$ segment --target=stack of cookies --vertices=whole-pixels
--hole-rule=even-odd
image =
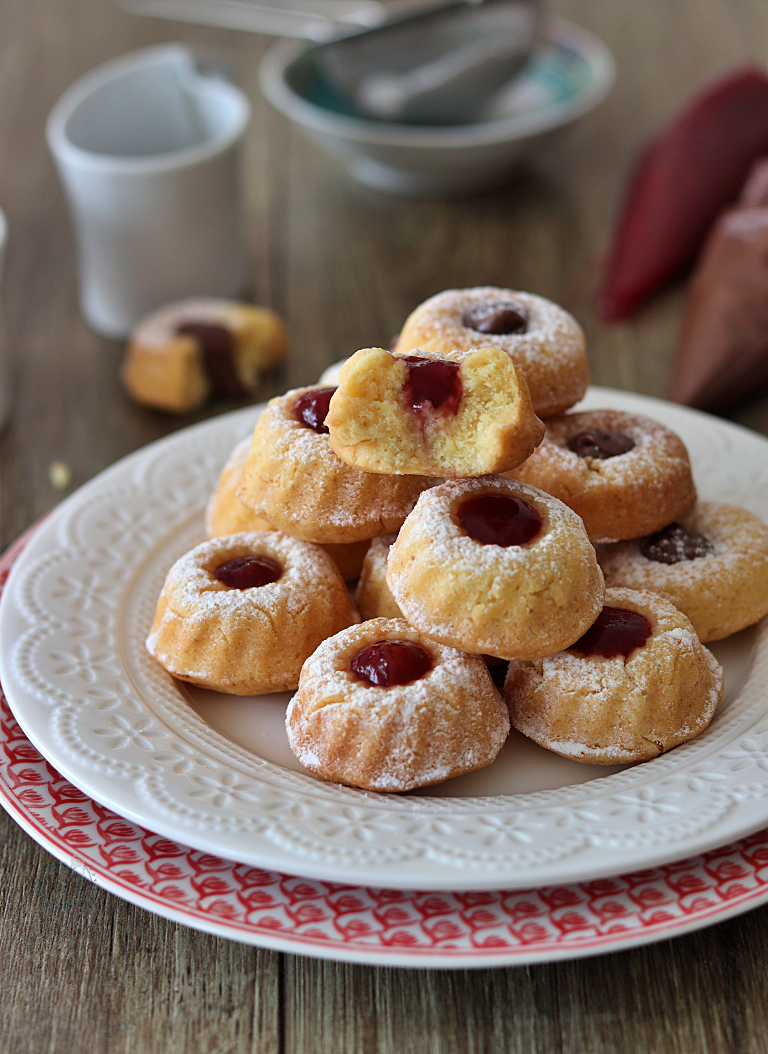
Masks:
[[[169,573],[148,642],[149,650],[176,676],[219,691],[253,694],[298,687],[285,718],[290,745],[305,769],[322,778],[377,791],[406,791],[478,769],[495,759],[512,724],[542,746],[582,762],[616,764],[647,760],[695,736],[707,726],[723,693],[722,669],[702,643],[734,632],[768,613],[768,528],[743,510],[697,502],[688,456],[680,439],[655,421],[616,412],[566,413],[586,392],[588,374],[583,333],[568,312],[538,296],[494,288],[444,292],[421,305],[408,319],[392,352],[375,347],[356,352],[341,369],[338,385],[295,390],[269,403],[248,445],[234,451],[206,511],[210,540],[186,556]],[[343,583],[358,579],[354,606]]]

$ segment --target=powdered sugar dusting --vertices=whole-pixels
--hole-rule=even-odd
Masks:
[[[526,360],[542,357],[565,366],[574,353],[581,353],[584,345],[583,333],[571,315],[553,302],[534,294],[494,287],[477,287],[468,289],[447,290],[432,297],[417,308],[419,328],[432,339],[443,341],[454,350],[466,350],[491,344]],[[506,334],[484,334],[464,326],[463,317],[469,310],[496,302],[511,302],[521,305],[528,320],[528,327],[524,333]]]
[[[284,491],[285,513],[303,519],[318,517],[331,526],[340,528],[371,524],[371,536],[382,532],[378,522],[402,521],[413,506],[419,493],[431,481],[418,476],[384,476],[367,473],[346,464],[333,452],[328,435],[318,433],[298,421],[294,415],[293,408],[298,397],[313,388],[290,390],[285,396],[271,401],[259,421],[253,434],[251,455],[244,470],[243,480],[255,465],[263,473],[265,463],[274,486]],[[265,488],[256,487],[248,499],[248,506],[270,519],[270,500],[277,500],[277,496],[268,494]],[[301,490],[301,500],[295,510],[292,489]]]
[[[562,472],[579,470],[604,477],[621,479],[628,484],[639,481],[641,486],[656,486],[668,476],[671,462],[676,467],[682,459],[687,466],[688,456],[682,441],[666,427],[651,419],[612,410],[593,410],[565,414],[547,421],[544,440],[532,457],[543,462],[548,461],[562,466]],[[636,445],[624,454],[604,459],[581,457],[568,449],[567,442],[581,433],[592,430],[616,431],[628,436]]]
[[[652,623],[653,633],[644,646],[625,657],[584,656],[569,650],[530,663],[510,663],[505,689],[515,727],[543,747],[578,760],[620,764],[640,760],[643,751],[653,756],[698,734],[708,725],[723,694],[723,671],[712,654],[702,646],[687,619],[668,602],[654,593],[620,588],[607,590],[606,603],[642,612]],[[581,725],[584,737],[567,736],[566,729]],[[692,679],[699,698],[689,698],[679,693],[689,691]],[[661,671],[661,679],[655,692],[652,687]],[[590,740],[590,732],[599,738],[598,743]]]
[[[471,608],[485,599],[477,590],[496,586],[504,592],[508,622],[519,621],[519,633],[529,635],[525,627],[545,638],[549,633],[561,631],[559,626],[537,624],[547,621],[536,617],[540,598],[549,590],[551,596],[562,594],[561,608],[569,623],[580,614],[571,610],[571,604],[580,605],[588,626],[602,599],[602,579],[580,518],[561,501],[526,484],[491,475],[472,480],[450,481],[422,494],[391,549],[388,560],[387,583],[404,615],[428,635],[453,640],[456,624],[472,618]],[[503,547],[482,544],[464,533],[451,514],[460,501],[484,493],[504,493],[530,502],[542,517],[542,531],[528,545]],[[420,579],[428,583],[431,572],[451,601],[434,614],[421,597],[414,596],[412,577],[417,566]],[[477,647],[462,643],[469,650],[504,655],[494,649],[494,628],[478,629]],[[577,582],[576,587],[563,572],[567,566]],[[591,588],[600,585],[600,593],[592,597]],[[461,610],[463,601],[470,613]],[[578,599],[571,595],[576,588]]]
[[[449,568],[458,561],[464,561],[464,566],[498,569],[500,559],[507,566],[527,566],[530,562],[532,549],[545,554],[553,544],[562,542],[566,549],[573,549],[584,540],[580,518],[560,501],[531,486],[493,476],[474,479],[449,481],[422,493],[408,522],[411,533],[429,543],[431,560],[437,565]],[[543,513],[544,521],[541,534],[528,546],[512,546],[502,549],[498,546],[482,544],[469,536],[454,522],[451,512],[453,504],[458,500],[485,493],[508,493],[528,501]],[[569,529],[578,533],[572,540],[567,537]]]
[[[535,411],[541,418],[562,412],[581,398],[588,386],[588,370],[583,332],[573,317],[553,302],[533,294],[492,287],[478,287],[469,289],[445,291],[424,302],[407,318],[396,347],[397,354],[406,354],[417,349],[422,352],[430,350],[443,354],[491,345],[501,347],[524,372]],[[464,316],[473,309],[500,302],[514,304],[528,320],[526,332],[509,334],[483,334],[464,325]]]
[[[308,582],[329,575],[329,558],[315,546],[276,532],[242,532],[241,533],[208,540],[180,558],[167,574],[166,585],[172,592],[171,606],[181,615],[188,616],[188,609],[218,609],[223,605],[231,611],[252,611],[255,601],[261,610],[272,613],[278,598],[285,590],[298,589],[303,592]],[[212,572],[218,567],[238,556],[257,555],[267,556],[275,560],[284,570],[279,580],[256,589],[231,589],[216,579]]]
[[[687,451],[679,437],[659,423],[644,417],[611,410],[596,410],[561,415],[547,420],[544,440],[528,460],[509,475],[550,492],[563,500],[583,516],[590,538],[595,542],[608,542],[649,533],[660,528],[684,513],[696,499]],[[621,454],[603,459],[579,455],[568,448],[568,442],[582,433],[595,430],[624,434],[634,442],[633,448]]]
[[[189,640],[208,640],[213,632],[225,642],[236,627],[258,623],[271,627],[278,639],[314,608],[333,605],[341,602],[349,613],[349,622],[356,617],[336,567],[324,551],[318,547],[280,533],[259,531],[240,533],[212,539],[201,544],[179,559],[168,572],[161,596],[160,611],[165,604],[166,617],[182,619]],[[251,589],[230,589],[214,576],[214,570],[238,556],[263,555],[275,560],[283,571],[278,581]],[[150,653],[157,656],[164,626],[161,618],[148,636],[146,644]],[[201,655],[196,677],[213,676],[213,671]],[[174,666],[173,657],[162,655],[165,667],[184,675],[190,672]]]
[[[687,614],[703,640],[716,640],[735,632],[756,621],[768,612],[768,526],[746,510],[722,503],[698,502],[678,522],[698,532],[711,543],[713,550],[710,554],[672,564],[660,563],[646,558],[641,549],[643,538],[597,547],[598,557],[609,584],[651,590],[665,596]]]
[[[285,723],[291,748],[304,765],[322,776],[327,770],[326,754],[335,752],[336,743],[311,739],[307,731],[312,726],[311,716],[323,710],[325,732],[331,724],[338,736],[344,738],[351,714],[361,718],[374,740],[386,728],[397,730],[380,768],[368,784],[374,789],[392,792],[431,784],[489,763],[501,747],[510,729],[505,705],[494,688],[482,660],[427,640],[404,620],[374,619],[325,640],[303,666],[299,691],[289,705]],[[409,640],[426,649],[433,657],[433,668],[417,680],[406,685],[385,688],[363,684],[349,669],[350,658],[366,645],[383,640]],[[433,729],[429,738],[431,750],[413,751],[412,732]],[[479,717],[484,719],[480,730],[477,726]]]
[[[201,298],[188,299],[168,304],[144,318],[133,331],[132,340],[147,350],[164,350],[169,340],[175,336],[179,325],[190,321],[210,323],[226,324],[238,306],[237,302],[218,298]]]

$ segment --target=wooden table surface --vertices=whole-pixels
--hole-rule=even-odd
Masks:
[[[704,75],[750,59],[762,65],[768,55],[768,4],[761,0],[559,0],[551,7],[600,35],[616,54],[619,74],[615,91],[601,107],[516,174],[504,190],[464,199],[415,201],[390,198],[354,185],[259,97],[257,66],[268,39],[130,16],[99,0],[4,0],[0,5],[0,203],[7,213],[11,232],[0,309],[1,338],[13,364],[13,417],[0,445],[0,538],[3,548],[63,496],[49,482],[49,464],[61,460],[71,468],[73,489],[126,453],[190,422],[137,407],[123,393],[116,373],[123,347],[92,334],[78,314],[72,238],[67,212],[43,138],[44,120],[54,100],[75,77],[104,60],[144,45],[176,39],[223,46],[234,50],[255,111],[244,154],[244,220],[250,251],[251,296],[286,317],[296,353],[283,371],[263,385],[262,397],[314,380],[325,365],[363,346],[386,343],[415,304],[442,288],[488,283],[530,290],[555,299],[575,314],[586,330],[594,382],[663,397],[680,319],[682,286],[660,295],[628,325],[603,326],[592,310],[599,263],[605,252],[624,177],[640,142],[683,102]],[[693,935],[637,950],[552,965],[453,973],[348,966],[266,951],[191,931],[122,902],[55,861],[3,814],[0,818],[0,1052],[225,1052],[556,1052],[765,1052],[768,1048],[768,907]],[[768,397],[741,407],[733,419],[768,435]]]

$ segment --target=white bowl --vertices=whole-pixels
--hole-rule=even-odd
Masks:
[[[562,19],[550,19],[529,66],[491,100],[480,122],[453,126],[420,126],[374,121],[325,108],[301,94],[293,84],[301,55],[307,50],[306,44],[288,40],[279,42],[266,54],[260,69],[261,89],[274,107],[300,126],[308,137],[328,152],[339,156],[352,176],[359,182],[386,192],[417,196],[466,192],[498,183],[516,160],[539,139],[590,111],[609,93],[615,78],[615,64],[610,50],[592,34]]]

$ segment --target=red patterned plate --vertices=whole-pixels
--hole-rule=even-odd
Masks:
[[[704,855],[666,866],[608,879],[532,890],[448,893],[354,887],[293,877],[219,859],[149,832],[95,802],[64,779],[26,739],[0,692],[0,804],[42,847],[90,880],[130,902],[169,919],[206,932],[260,946],[317,957],[390,966],[460,968],[519,965],[595,954],[662,940],[724,920],[768,902],[768,829]],[[22,537],[0,560],[0,591],[26,539]]]

